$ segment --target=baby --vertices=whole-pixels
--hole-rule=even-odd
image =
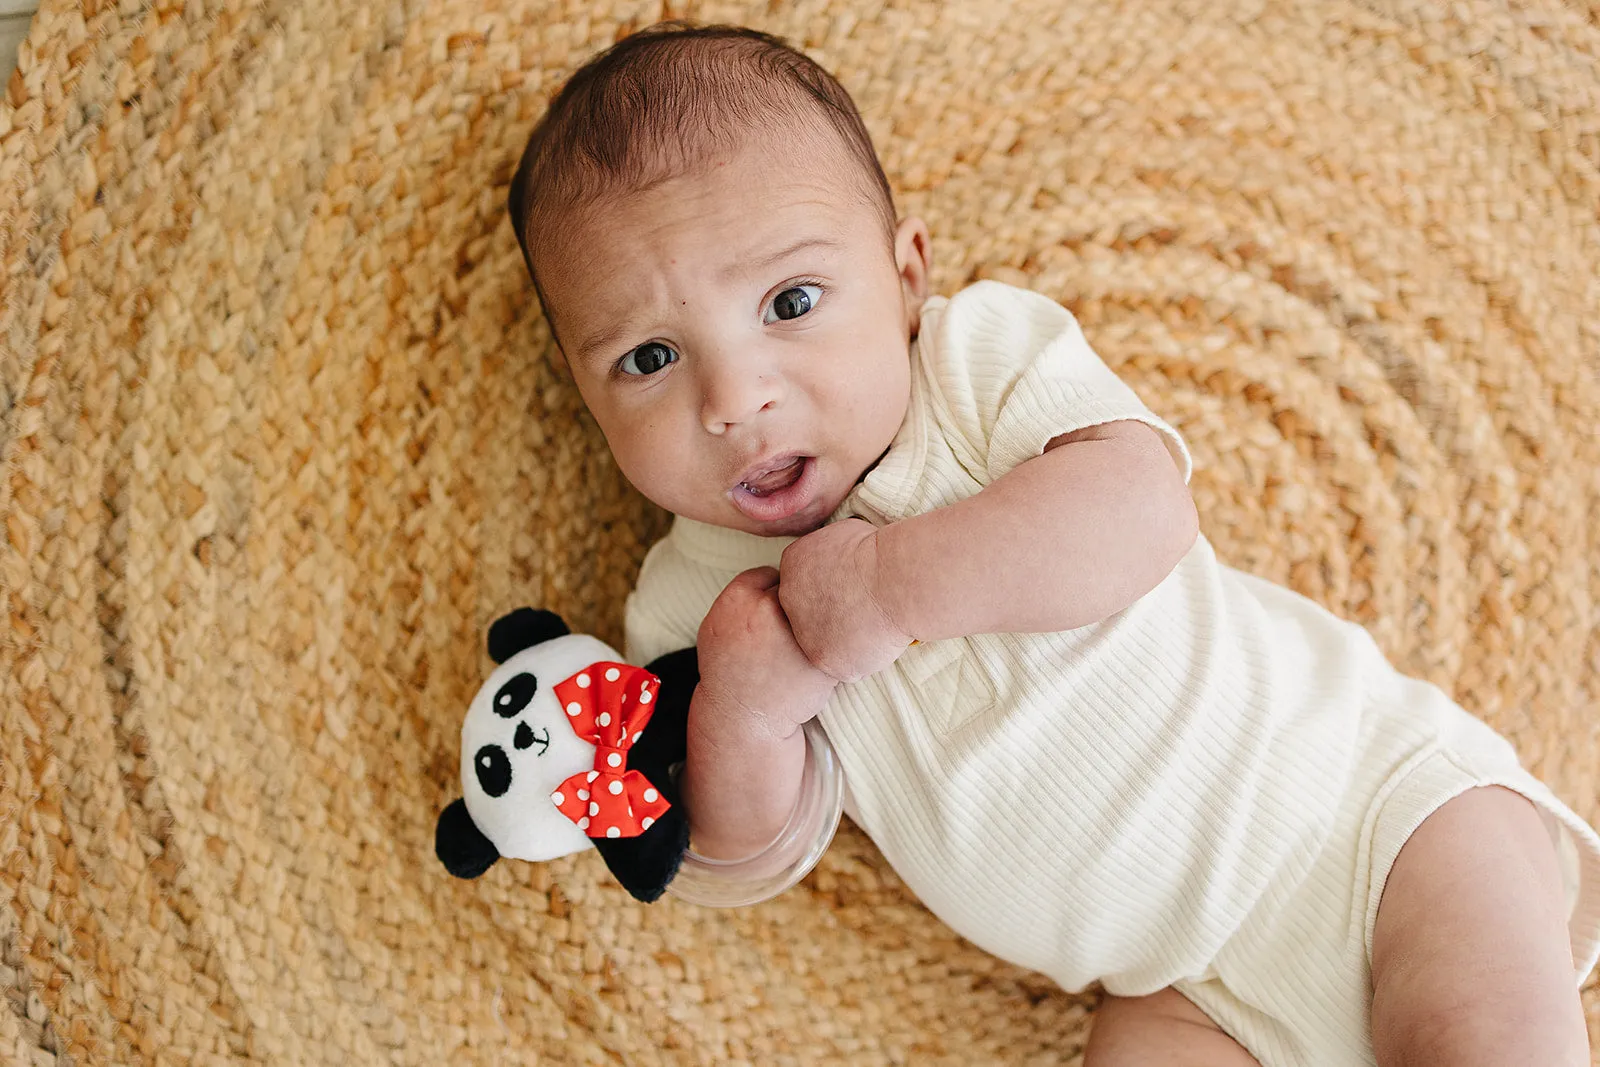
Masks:
[[[775,38],[743,29],[666,24],[627,38],[574,74],[533,134],[512,186],[510,213],[560,354],[629,482],[678,518],[647,558],[626,614],[627,655],[636,663],[696,643],[701,669],[682,780],[696,853],[745,857],[773,839],[794,806],[806,755],[801,725],[818,715],[846,773],[848,811],[927,907],[976,945],[1078,991],[1098,979],[1106,991],[1085,1056],[1089,1067],[1164,1063],[1328,1067],[1374,1063],[1578,1067],[1590,1061],[1578,986],[1600,953],[1600,837],[1521,766],[1511,745],[1432,686],[1396,673],[1364,630],[1290,591],[1220,564],[1197,526],[1186,443],[1093,353],[1069,312],[1044,296],[992,282],[929,296],[930,233],[920,219],[902,218],[850,96],[816,64]]]

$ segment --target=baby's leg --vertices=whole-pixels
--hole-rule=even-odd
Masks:
[[[1428,816],[1403,846],[1386,881],[1374,927],[1372,953],[1374,1051],[1381,1067],[1448,1064],[1452,1067],[1588,1067],[1590,1062],[1585,1024],[1577,988],[1556,854],[1535,806],[1519,794],[1499,786],[1470,789]]]
[[[1223,1031],[1195,1005],[1170,986],[1146,997],[1106,996],[1096,1012],[1084,1059],[1085,1067],[1259,1067],[1258,1061]]]

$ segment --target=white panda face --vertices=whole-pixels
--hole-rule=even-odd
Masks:
[[[613,649],[590,635],[570,634],[544,641],[509,657],[493,672],[474,698],[462,726],[461,773],[465,804],[473,822],[503,856],[532,861],[545,861],[593,846],[589,837],[557,809],[550,795],[570,776],[594,769],[595,745],[575,735],[553,692],[553,687],[595,661],[622,659]]]

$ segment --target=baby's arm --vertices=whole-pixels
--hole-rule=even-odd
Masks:
[[[790,543],[782,554],[781,604],[796,642],[813,665],[838,681],[852,682],[887,667],[916,639],[925,641],[995,632],[1056,632],[1099,621],[1127,607],[1161,582],[1194,543],[1199,523],[1183,476],[1157,432],[1137,420],[1120,420],[1053,437],[1039,456],[1023,461],[970,498],[879,528],[855,518],[831,523]]]
[[[691,827],[691,845],[698,855],[735,860],[749,856],[771,842],[784,828],[799,796],[807,749],[801,726],[822,710],[836,683],[810,664],[795,642],[777,598],[777,570],[768,567],[748,570],[735,577],[714,602],[698,630],[697,647],[700,680],[691,701],[687,730],[687,754],[681,782]]]
[[[910,636],[926,640],[999,632],[1054,632],[1094,623],[1122,610],[1159,584],[1191,548],[1199,531],[1196,510],[1181,473],[1157,431],[1138,421],[1123,419],[1052,438],[1042,454],[1022,463],[968,499],[881,528],[876,534],[876,592],[885,612]]]

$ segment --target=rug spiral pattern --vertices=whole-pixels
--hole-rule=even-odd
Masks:
[[[1094,1001],[989,958],[935,922],[852,827],[799,889],[737,914],[628,900],[592,853],[545,865],[503,864],[474,884],[450,880],[430,854],[435,813],[455,795],[459,714],[489,667],[481,638],[493,617],[522,603],[546,606],[615,643],[630,579],[667,519],[624,483],[570,385],[558,373],[502,207],[513,164],[547,97],[588,54],[662,16],[748,23],[789,37],[834,71],[859,100],[904,212],[930,221],[938,292],[987,276],[1031,286],[1072,307],[1100,352],[1193,443],[1201,524],[1227,562],[1283,583],[1368,626],[1398,664],[1444,687],[1514,740],[1528,765],[1591,822],[1600,815],[1600,5],[1591,0],[1083,0],[799,0],[793,3],[584,3],[536,0],[45,0],[0,103],[0,686],[0,1059],[22,1063],[1078,1064]],[[1592,978],[1584,1000],[1600,1048],[1600,993]]]

